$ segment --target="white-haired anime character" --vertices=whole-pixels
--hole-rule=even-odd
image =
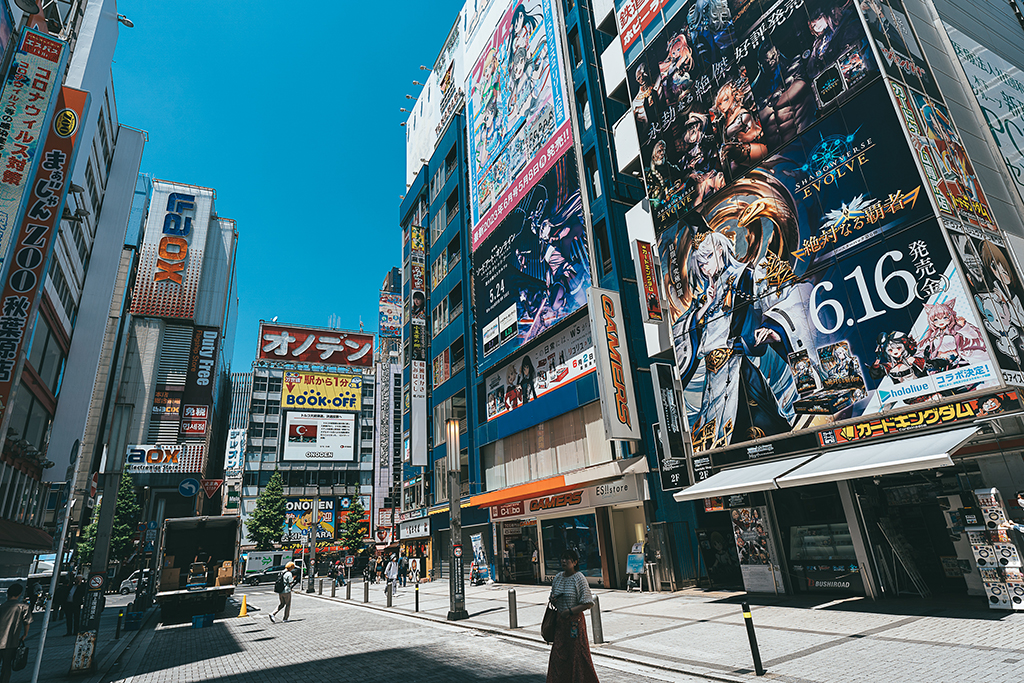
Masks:
[[[734,440],[741,441],[791,431],[795,417],[793,402],[796,396],[796,383],[786,359],[793,350],[787,326],[781,322],[791,304],[784,292],[770,289],[761,263],[744,263],[737,259],[733,239],[719,231],[698,233],[684,262],[684,273],[692,298],[686,311],[677,323],[676,334],[683,336],[677,349],[683,386],[689,386],[702,360],[705,371],[700,407],[692,428],[695,448],[702,450],[728,445]]]

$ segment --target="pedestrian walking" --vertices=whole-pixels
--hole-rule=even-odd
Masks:
[[[51,609],[56,612],[54,618],[55,622],[66,618],[67,614],[65,604],[71,588],[71,583],[69,577],[61,576],[53,598]]]
[[[594,600],[585,576],[578,570],[579,554],[569,547],[561,556],[563,570],[554,577],[549,599],[559,611],[556,630],[548,665],[546,683],[597,683],[598,680],[591,656],[584,613],[592,607]]]
[[[280,576],[275,584],[274,589],[279,596],[279,605],[277,609],[269,615],[271,622],[276,622],[275,616],[283,607],[284,611],[283,622],[289,622],[293,586],[299,582],[298,570],[294,562],[288,562],[285,567],[285,571]]]
[[[394,595],[397,584],[397,580],[399,572],[397,557],[393,554],[384,571],[386,580],[385,593],[390,589],[392,595]]]
[[[539,554],[537,547],[534,547],[532,553],[531,559],[534,581],[539,584],[540,581]]]
[[[79,576],[75,580],[69,591],[67,599],[65,601],[66,623],[66,636],[74,635],[78,633],[80,626],[80,614],[85,595],[86,590],[83,577]]]
[[[9,683],[12,673],[12,666],[19,644],[28,637],[28,631],[32,618],[29,606],[22,601],[23,586],[19,583],[15,583],[7,589],[7,600],[0,608],[0,652],[2,652],[2,664],[0,664],[0,683]]]
[[[404,588],[407,586],[407,582],[410,566],[408,557],[404,555],[399,557],[398,572],[400,585]]]

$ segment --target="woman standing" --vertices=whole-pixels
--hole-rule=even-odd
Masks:
[[[547,672],[547,683],[597,683],[598,679],[591,657],[585,619],[583,613],[592,607],[594,601],[585,576],[578,571],[579,554],[569,547],[563,552],[561,559],[563,570],[553,578],[550,600],[558,610],[558,619]]]

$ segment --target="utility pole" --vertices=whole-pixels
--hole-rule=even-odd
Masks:
[[[450,549],[450,609],[446,620],[455,620],[468,619],[469,616],[465,606],[465,595],[461,537],[461,493],[460,470],[460,420],[453,418],[446,421],[448,466],[450,527],[451,540]]]

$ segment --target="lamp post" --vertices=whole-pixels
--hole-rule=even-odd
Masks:
[[[451,417],[446,423],[449,494],[450,530],[451,537],[450,562],[450,610],[447,615],[447,620],[455,620],[468,619],[469,615],[465,607],[465,593],[462,554],[461,533],[460,446],[460,420]]]

